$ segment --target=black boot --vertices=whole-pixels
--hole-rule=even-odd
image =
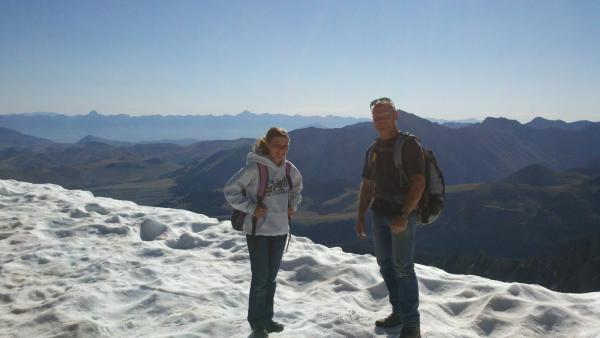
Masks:
[[[267,325],[266,327],[266,331],[269,333],[276,332],[280,332],[284,330],[284,325],[282,324],[271,320]]]
[[[268,332],[264,329],[254,329],[251,336],[253,338],[267,338],[268,336]]]
[[[418,327],[403,327],[400,334],[399,338],[421,338],[420,331],[420,327],[416,326]]]
[[[401,319],[399,315],[394,313],[391,313],[387,318],[383,319],[376,320],[375,325],[376,327],[387,328],[392,328],[397,326],[401,324]]]

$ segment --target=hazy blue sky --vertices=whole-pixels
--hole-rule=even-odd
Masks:
[[[527,121],[537,115],[570,121],[581,119],[600,121],[600,1],[206,1],[50,1],[0,0],[0,113],[33,112],[58,112],[80,115],[94,109],[105,114],[233,114],[243,111],[312,115],[369,116],[368,102],[375,97],[390,96],[403,109],[421,116],[454,119],[471,117],[502,116]]]

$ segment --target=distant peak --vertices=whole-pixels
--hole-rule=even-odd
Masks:
[[[93,110],[89,112],[88,115],[89,116],[99,116],[102,115],[97,112],[98,111]]]
[[[552,170],[545,166],[541,164],[533,164],[528,166],[527,166],[516,172],[508,176],[504,181],[517,184],[526,184],[536,186],[548,186],[557,185],[559,182],[558,175]]]
[[[551,120],[541,117],[535,117],[533,120],[526,124],[536,127],[538,126],[545,127],[557,126],[566,124],[567,123],[561,120]]]
[[[440,124],[447,124],[445,123],[453,124],[470,124],[481,123],[481,120],[473,118],[459,119],[453,120],[449,119],[433,118],[424,118],[432,122],[434,122]]]
[[[127,146],[131,144],[127,142],[111,140],[92,135],[87,135],[78,141],[76,144],[85,145],[99,145],[97,144],[116,146]]]
[[[505,128],[510,127],[518,127],[522,126],[518,121],[509,119],[502,117],[497,118],[495,117],[487,117],[482,123],[482,125],[486,126],[495,127],[501,127]]]
[[[566,122],[560,119],[554,120],[547,119],[543,117],[538,117],[540,116],[536,117],[531,121],[528,123],[549,123],[562,124],[566,124]]]
[[[549,120],[539,116],[536,117],[530,121],[530,123],[535,122],[542,122],[549,121]]]
[[[530,121],[526,125],[533,128],[541,129],[552,128],[556,128],[568,130],[581,130],[595,123],[585,120],[577,121],[569,123],[559,119],[557,120],[552,120],[546,119],[542,117],[537,117]]]
[[[104,140],[98,137],[91,135],[87,135],[81,139],[77,142],[76,143],[78,144],[95,143],[97,142],[102,143],[106,140]]]

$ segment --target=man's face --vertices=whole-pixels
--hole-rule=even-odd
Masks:
[[[378,104],[373,107],[372,112],[372,117],[375,128],[379,134],[386,133],[392,130],[396,129],[396,122],[398,114],[391,105],[385,104]]]

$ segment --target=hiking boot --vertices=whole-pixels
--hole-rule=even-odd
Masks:
[[[274,321],[270,321],[265,328],[268,333],[276,332],[280,332],[284,330],[284,325],[280,323]]]
[[[387,318],[383,319],[376,320],[375,325],[376,327],[387,328],[392,328],[397,326],[401,324],[401,319],[399,315],[394,313],[391,313]]]
[[[251,337],[254,338],[266,338],[269,336],[267,331],[264,329],[255,329],[257,330],[253,330]]]
[[[420,331],[420,327],[403,327],[400,334],[399,338],[421,338]]]

